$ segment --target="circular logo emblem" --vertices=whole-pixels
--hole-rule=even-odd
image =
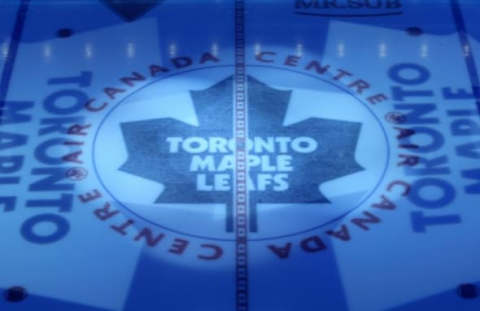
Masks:
[[[385,131],[379,119],[368,106],[339,85],[312,75],[264,66],[248,66],[246,110],[248,123],[242,128],[247,132],[248,194],[248,217],[249,239],[254,240],[274,238],[308,231],[334,222],[360,206],[373,194],[383,178],[388,165],[389,145]],[[96,174],[105,188],[123,209],[152,224],[176,232],[198,237],[227,240],[234,240],[233,206],[235,158],[234,122],[234,80],[229,66],[196,70],[153,81],[129,95],[106,114],[95,134],[93,157]]]

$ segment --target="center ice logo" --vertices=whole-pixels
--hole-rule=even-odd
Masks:
[[[328,197],[319,191],[319,186],[324,182],[364,170],[355,160],[355,152],[361,127],[361,123],[317,118],[309,118],[293,124],[284,125],[285,116],[289,107],[291,91],[274,89],[252,77],[248,77],[248,128],[249,138],[247,143],[249,176],[247,185],[250,199],[250,231],[257,232],[257,203],[329,203]],[[118,170],[161,183],[166,187],[158,196],[155,203],[193,204],[198,203],[219,203],[227,205],[226,231],[231,232],[233,228],[233,214],[232,203],[234,156],[233,123],[233,79],[230,77],[204,90],[190,92],[198,123],[194,126],[172,118],[164,118],[121,123],[121,129],[128,156],[126,162]]]

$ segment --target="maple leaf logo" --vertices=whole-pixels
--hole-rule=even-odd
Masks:
[[[248,75],[248,128],[249,138],[252,143],[258,139],[265,144],[271,143],[261,151],[255,145],[249,152],[249,177],[253,184],[249,186],[250,209],[249,214],[250,231],[257,232],[257,203],[329,203],[328,199],[320,192],[319,187],[324,182],[364,170],[355,160],[355,152],[361,128],[361,123],[317,118],[310,118],[288,125],[283,125],[288,110],[292,91],[274,89]],[[221,143],[231,140],[233,133],[233,77],[229,77],[204,90],[190,92],[198,122],[198,127],[176,119],[164,118],[121,123],[121,129],[128,155],[126,162],[118,169],[122,171],[164,184],[165,189],[158,197],[155,203],[169,204],[216,203],[225,204],[227,209],[226,232],[233,232],[232,186],[228,184],[233,180],[232,160],[233,152]],[[199,188],[199,175],[203,184],[207,180],[213,180],[215,174],[221,176],[220,186],[216,187],[205,185]],[[197,148],[192,152],[182,151],[182,143],[190,139],[191,146]],[[200,150],[202,143],[201,137],[206,142],[215,142],[215,148]],[[292,146],[286,146],[297,138],[297,149],[303,148],[302,152],[296,152]],[[306,150],[308,141],[315,142],[315,150]],[[265,188],[265,176],[271,176]],[[263,180],[264,185],[258,185],[258,180]],[[272,141],[276,150],[266,150],[273,146]],[[205,162],[195,164],[195,159]],[[278,165],[279,159],[283,159],[283,163]]]

